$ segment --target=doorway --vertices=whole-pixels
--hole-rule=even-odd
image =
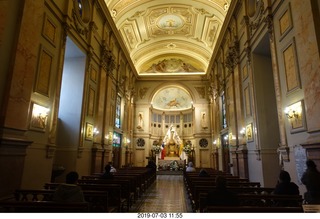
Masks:
[[[57,135],[57,147],[54,164],[62,166],[66,169],[65,173],[71,170],[76,169],[77,153],[80,142],[82,105],[85,73],[86,57],[85,55],[71,39],[67,36],[65,54],[63,68],[58,116]]]
[[[253,128],[257,136],[257,142],[259,146],[260,154],[260,158],[262,161],[262,170],[259,172],[263,175],[255,175],[256,179],[251,180],[262,180],[265,185],[273,185],[273,179],[277,178],[280,170],[277,149],[280,141],[280,137],[278,117],[278,113],[273,73],[271,52],[270,47],[270,40],[267,32],[260,40],[256,47],[253,48],[252,59],[254,96],[256,109],[255,108],[256,116],[256,127]]]
[[[230,168],[230,157],[229,148],[228,137],[228,133],[224,133],[226,134],[221,135],[221,139],[222,153],[223,171],[227,173],[231,173]]]

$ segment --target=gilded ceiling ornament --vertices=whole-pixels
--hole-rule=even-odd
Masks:
[[[146,98],[145,97],[145,95],[149,88],[147,87],[142,87],[144,88],[140,88],[139,91],[139,97],[142,99]]]
[[[166,46],[166,47],[170,49],[173,49],[177,47],[176,44],[172,43],[171,43]]]

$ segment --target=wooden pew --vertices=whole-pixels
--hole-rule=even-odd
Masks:
[[[109,200],[108,193],[107,191],[89,191],[85,190],[87,191],[83,191],[85,201],[89,203],[89,212],[116,212],[116,207],[109,204]],[[15,201],[29,202],[42,201],[52,201],[55,190],[41,189],[35,190],[37,189],[17,189],[14,194],[15,197]]]
[[[247,194],[238,193],[237,198],[239,202],[239,206],[243,206],[264,207],[302,207],[302,205],[303,199],[301,195],[286,195],[264,194]],[[206,193],[202,193],[200,194],[199,203],[199,209],[197,209],[197,211],[204,212],[207,207],[206,205],[207,191]]]
[[[134,199],[136,188],[135,182],[131,179],[132,180],[125,178],[127,179],[121,178],[115,178],[113,179],[79,179],[78,181],[78,185],[82,187],[82,185],[87,185],[87,184],[91,185],[96,184],[102,185],[117,184],[121,186],[121,198],[125,200],[126,211],[129,211],[131,206],[132,206]]]
[[[258,206],[209,206],[202,212],[209,213],[303,213],[303,210],[301,206],[299,207],[272,207],[262,206],[264,207]]]
[[[194,189],[194,194],[191,195],[190,200],[194,211],[198,210],[200,207],[201,198],[203,198],[203,194],[207,194],[211,189],[215,189],[217,187],[213,186],[195,186]],[[258,188],[252,187],[241,188],[239,187],[227,187],[228,189],[229,190],[237,194],[254,194],[252,195],[259,194],[271,194],[272,191],[274,191],[274,188],[268,187],[256,187]]]
[[[53,213],[57,213],[74,212],[72,213],[81,212],[89,212],[90,206],[89,208],[89,203],[85,202],[77,203],[64,203],[49,201],[36,201],[32,202],[20,201],[1,201],[0,204],[0,212],[22,212],[27,213],[31,212],[36,213],[34,212]]]
[[[78,185],[82,188],[83,192],[88,191],[97,191],[108,192],[108,199],[109,207],[117,209],[114,211],[119,212],[123,212],[125,211],[125,207],[127,200],[122,197],[122,188],[120,184],[80,184]],[[59,183],[45,183],[44,188],[47,189],[55,189],[61,184]]]

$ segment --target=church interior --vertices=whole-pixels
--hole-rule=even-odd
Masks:
[[[87,185],[99,173],[103,173],[106,164],[111,163],[121,175],[130,171],[139,177],[130,180],[139,186],[132,196],[128,195],[126,205],[119,204],[121,211],[141,211],[141,202],[133,203],[145,194],[148,200],[152,196],[155,183],[165,190],[169,200],[190,199],[192,176],[185,174],[185,166],[192,161],[196,170],[205,169],[212,173],[219,172],[235,178],[258,183],[260,188],[271,188],[276,185],[280,171],[285,170],[290,174],[292,182],[297,184],[302,197],[307,188],[300,180],[310,158],[320,167],[320,0],[104,0],[1,0],[0,5],[0,102],[0,202],[11,198],[18,189],[38,190],[56,183],[63,183],[68,172],[75,170]],[[201,212],[201,205],[185,202],[182,209],[159,209],[159,211]],[[149,172],[145,168],[149,161],[156,163],[156,170]],[[186,191],[186,196],[173,196],[176,187],[183,188],[179,195]],[[150,205],[145,207],[149,212],[155,208]]]

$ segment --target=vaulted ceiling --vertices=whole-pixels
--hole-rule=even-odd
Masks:
[[[201,75],[206,73],[214,48],[231,0],[105,0],[106,4],[121,35],[137,72],[141,76],[164,75]]]

